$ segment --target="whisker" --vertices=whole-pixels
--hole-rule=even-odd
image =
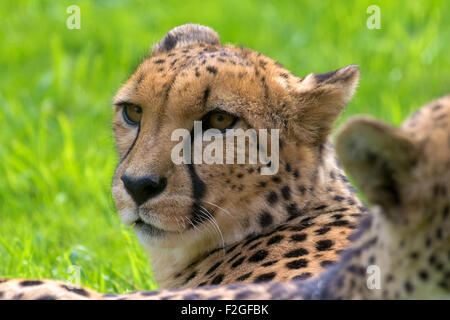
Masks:
[[[213,206],[221,210],[225,213],[230,217],[236,220],[236,216],[235,218],[228,210],[224,208],[219,206],[219,205],[213,203],[205,200],[201,200],[201,201]]]
[[[218,232],[221,239],[222,243],[223,254],[225,255],[225,243],[224,239],[223,234],[217,222],[217,221],[211,213],[204,207],[200,205],[199,206],[200,208],[204,210],[204,212],[203,213],[207,215],[210,219],[209,219]]]

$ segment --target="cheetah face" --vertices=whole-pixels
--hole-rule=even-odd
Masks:
[[[116,145],[120,161],[114,174],[112,193],[121,218],[126,225],[133,225],[142,242],[150,246],[174,247],[201,239],[212,242],[225,241],[256,227],[254,222],[264,207],[264,192],[283,177],[285,171],[281,170],[274,176],[261,176],[262,164],[239,164],[234,151],[233,164],[208,163],[208,158],[201,163],[175,164],[172,158],[173,150],[180,140],[172,141],[174,130],[184,129],[193,135],[194,121],[202,121],[203,129],[216,128],[224,137],[227,129],[268,129],[267,141],[271,141],[270,129],[279,129],[281,148],[279,156],[281,164],[291,158],[295,161],[302,158],[305,175],[315,170],[314,154],[326,140],[333,121],[352,96],[360,73],[354,65],[323,75],[312,74],[304,78],[297,78],[270,59],[248,49],[220,45],[217,33],[206,27],[187,25],[171,30],[153,49],[152,55],[143,61],[136,71],[119,91],[114,100],[115,110],[113,125]],[[201,150],[204,154],[208,144],[203,143]],[[229,151],[224,143],[224,156]]]

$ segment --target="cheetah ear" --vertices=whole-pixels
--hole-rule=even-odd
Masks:
[[[218,34],[212,29],[206,26],[199,25],[195,24],[186,24],[181,26],[176,27],[169,31],[157,44],[153,46],[152,51],[152,55],[153,55],[174,49],[188,46],[196,44],[205,44],[220,45],[220,40]]]
[[[305,138],[308,137],[311,142],[322,144],[328,137],[333,125],[333,123],[353,96],[357,86],[359,78],[359,68],[355,65],[350,65],[338,70],[322,74],[318,74],[312,73],[302,79],[294,92],[296,103],[298,104],[297,111],[297,127],[295,131]]]
[[[408,135],[400,129],[371,118],[363,116],[357,116],[347,122],[338,132],[336,138],[336,152],[344,167],[371,203],[380,205],[385,208],[396,207],[402,203],[401,188],[406,183],[410,170],[416,161],[418,153],[416,145]]]

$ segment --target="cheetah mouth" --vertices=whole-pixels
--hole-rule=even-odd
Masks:
[[[145,222],[140,218],[138,218],[134,223],[134,230],[137,232],[142,233],[148,236],[155,237],[160,236],[168,232],[166,231],[156,227],[153,225]]]

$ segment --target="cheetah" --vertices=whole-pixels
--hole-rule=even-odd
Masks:
[[[217,33],[205,26],[184,25],[170,31],[154,46],[150,57],[145,59],[115,97],[114,133],[120,161],[114,175],[112,191],[116,206],[124,224],[133,225],[139,239],[149,254],[155,279],[161,288],[182,288],[239,282],[280,281],[312,277],[337,259],[337,253],[349,244],[348,237],[365,209],[336,160],[329,136],[333,122],[351,98],[357,85],[360,70],[353,65],[325,74],[311,74],[303,78],[296,77],[272,60],[247,48],[221,45]],[[202,127],[219,130],[272,128],[280,130],[279,171],[272,175],[264,175],[260,172],[269,165],[255,164],[195,164],[175,165],[171,159],[172,151],[177,141],[170,141],[173,131],[182,127],[190,133],[196,120],[202,121]]]
[[[115,96],[113,127],[119,161],[112,181],[112,195],[123,223],[133,228],[150,257],[153,274],[160,288],[189,288],[213,285],[275,281],[308,280],[337,261],[339,253],[350,244],[349,236],[367,211],[336,159],[334,148],[329,138],[334,121],[353,96],[359,80],[359,70],[354,64],[322,75],[313,73],[301,78],[292,74],[275,61],[247,48],[221,44],[217,33],[208,27],[189,24],[172,29],[153,48],[149,57],[144,60]],[[175,164],[171,157],[178,142],[171,139],[173,131],[182,128],[192,133],[195,121],[201,121],[204,128],[214,129],[225,135],[229,129],[279,129],[279,170],[270,176],[261,173],[273,164],[248,163],[218,164],[198,163]],[[258,141],[256,148],[263,148]]]
[[[0,298],[53,299],[266,299],[450,299],[450,94],[423,107],[404,122],[400,129],[365,116],[358,116],[348,121],[337,135],[336,148],[343,165],[355,180],[372,205],[371,211],[365,215],[350,238],[352,245],[340,254],[339,262],[308,281],[273,282],[250,284],[236,283],[222,286],[138,292],[126,295],[103,295],[80,288],[71,287],[58,281],[4,280],[0,285]],[[377,271],[379,284],[369,282],[369,270]]]

